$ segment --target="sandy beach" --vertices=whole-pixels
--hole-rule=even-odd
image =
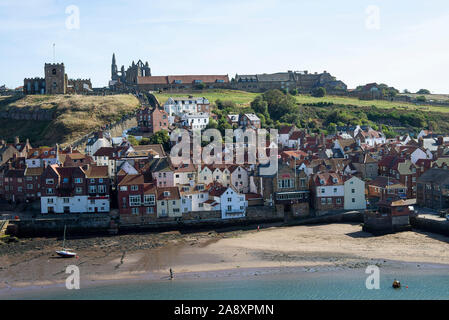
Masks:
[[[135,279],[158,280],[167,279],[171,267],[177,277],[213,277],[235,274],[243,275],[247,272],[278,272],[283,269],[300,268],[306,271],[361,268],[371,264],[397,266],[401,263],[411,263],[417,266],[428,264],[438,265],[449,270],[449,238],[435,234],[416,232],[405,232],[377,237],[361,231],[359,224],[332,224],[307,226],[262,228],[259,232],[255,229],[223,232],[212,231],[182,234],[178,232],[126,235],[99,238],[69,239],[66,245],[78,253],[78,259],[58,259],[54,251],[60,248],[61,240],[53,238],[21,239],[20,242],[0,245],[0,295],[10,288],[16,288],[34,286],[50,286],[64,283],[67,276],[65,272],[66,266],[73,264],[79,266],[82,282],[86,284],[104,281]]]

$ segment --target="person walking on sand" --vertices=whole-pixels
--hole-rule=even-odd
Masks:
[[[171,268],[170,269],[170,280],[174,279],[173,278],[173,272]]]

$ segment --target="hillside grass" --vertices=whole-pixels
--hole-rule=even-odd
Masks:
[[[250,102],[253,101],[256,96],[260,94],[236,90],[214,89],[209,90],[197,90],[187,93],[153,93],[161,105],[162,105],[167,101],[169,97],[186,97],[190,96],[197,97],[204,97],[208,99],[211,103],[215,103],[216,99],[232,101],[240,106],[249,106]]]
[[[64,145],[84,135],[105,125],[119,120],[125,115],[134,112],[139,106],[138,100],[132,95],[91,96],[77,95],[31,95],[9,103],[4,103],[4,100],[0,100],[0,112],[13,108],[28,110],[45,110],[52,109],[54,114],[54,119],[51,121],[34,121],[20,120],[0,119],[0,137],[10,141],[17,135],[22,139],[28,138],[33,145],[42,144],[50,145],[57,143]]]
[[[378,108],[389,109],[395,108],[399,109],[427,111],[449,113],[449,108],[443,106],[417,105],[411,103],[401,102],[395,102],[384,100],[361,100],[353,97],[335,96],[326,96],[321,98],[313,97],[310,95],[299,94],[294,97],[298,103],[303,105],[321,103],[332,103],[336,105],[370,107],[374,106]],[[211,103],[215,103],[216,99],[232,101],[238,105],[236,106],[246,107],[250,105],[250,104],[259,93],[254,93],[236,90],[213,89],[213,90],[200,90],[183,93],[153,93],[162,106],[167,101],[169,97],[186,97],[190,96],[197,97],[206,97]]]

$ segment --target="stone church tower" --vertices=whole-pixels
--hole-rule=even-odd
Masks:
[[[67,76],[65,73],[65,67],[63,63],[58,64],[58,63],[53,64],[51,63],[46,63],[44,68],[45,74],[45,82],[46,94],[67,94],[67,87],[68,81]]]

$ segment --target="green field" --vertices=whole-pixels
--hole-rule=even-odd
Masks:
[[[153,93],[161,105],[162,105],[167,101],[169,97],[186,97],[190,96],[197,97],[204,97],[208,99],[211,103],[215,103],[216,99],[225,100],[229,100],[234,102],[238,105],[243,106],[249,106],[250,102],[259,94],[242,91],[234,90],[213,89],[215,90],[202,90],[194,91],[190,93],[184,93],[180,94],[176,93]]]
[[[415,110],[439,112],[449,113],[449,107],[424,105],[416,105],[411,103],[399,102],[393,102],[385,100],[361,100],[352,97],[336,96],[328,96],[320,98],[313,97],[309,95],[297,95],[295,98],[299,104],[311,104],[323,102],[329,102],[338,105],[369,107],[374,106],[378,108],[384,108],[388,109],[395,108],[400,109]],[[238,105],[244,107],[249,106],[250,102],[259,94],[235,90],[224,90],[216,89],[212,90],[193,91],[190,93],[184,93],[180,94],[176,93],[156,93],[154,94],[161,105],[167,101],[169,97],[186,97],[190,96],[197,97],[205,97],[213,104],[217,99],[233,101]]]

